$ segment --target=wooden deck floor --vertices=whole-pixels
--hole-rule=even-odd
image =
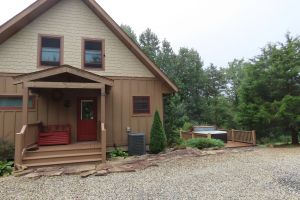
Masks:
[[[239,142],[235,142],[229,141],[225,144],[225,148],[235,148],[246,147],[250,147],[254,145],[252,144]]]

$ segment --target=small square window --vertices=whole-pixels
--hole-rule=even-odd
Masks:
[[[98,69],[103,68],[103,46],[103,42],[100,40],[85,40],[84,43],[84,53],[83,51],[84,57],[83,55],[84,63],[84,67],[93,68]]]
[[[43,37],[45,36],[41,37],[40,46],[40,65],[43,66],[60,66],[61,64],[61,38],[57,37]]]
[[[148,96],[134,96],[133,99],[133,113],[136,114],[150,114],[150,97]]]

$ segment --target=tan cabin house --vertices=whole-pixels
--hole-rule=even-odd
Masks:
[[[104,10],[93,0],[38,0],[0,27],[0,139],[10,142],[15,144],[15,163],[17,167],[22,165],[31,167],[61,164],[105,161],[107,147],[127,146],[127,134],[126,130],[130,128],[134,132],[141,132],[146,133],[146,140],[149,144],[150,131],[155,110],[159,111],[163,117],[163,96],[178,91],[176,86],[142,51]]]

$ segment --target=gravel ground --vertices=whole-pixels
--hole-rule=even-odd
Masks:
[[[0,179],[0,199],[7,199],[98,199],[273,199],[300,199],[300,148],[255,148],[254,151],[235,151],[219,155],[214,155],[203,157],[174,159],[167,162],[161,163],[159,167],[155,167],[134,173],[111,174],[105,177],[97,177],[93,176],[83,179],[78,176],[44,177],[36,180],[25,178],[6,177]]]

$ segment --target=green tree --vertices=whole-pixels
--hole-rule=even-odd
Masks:
[[[173,95],[168,95],[164,96],[164,122],[167,139],[168,145],[173,146],[171,145],[177,144],[177,143],[179,139],[179,128],[182,127],[185,122],[189,120],[186,114],[186,107],[184,103],[182,102],[181,97],[177,94],[171,94]]]
[[[156,34],[151,31],[152,30],[148,28],[140,35],[139,40],[140,46],[144,52],[145,52],[152,61],[156,62],[157,57],[159,52],[160,46],[160,42]]]
[[[227,102],[226,104],[227,99],[224,96],[224,92],[226,87],[225,70],[216,66],[210,63],[210,67],[205,68],[204,73],[205,77],[205,81],[204,96],[208,107],[205,113],[206,119],[206,120],[209,124],[213,124],[219,126],[225,127],[225,118],[229,116],[227,112],[230,106]]]
[[[138,44],[137,36],[134,31],[129,25],[121,24],[121,26],[120,26],[127,35],[137,44]]]
[[[298,37],[292,37],[287,33],[285,43],[268,44],[263,50],[261,54],[253,59],[251,61],[245,68],[245,77],[242,82],[241,86],[238,91],[239,97],[239,110],[237,114],[237,119],[242,126],[249,129],[256,129],[258,133],[258,136],[267,136],[272,137],[273,135],[280,134],[287,132],[295,132],[290,124],[294,124],[291,122],[287,122],[284,124],[278,122],[278,116],[284,116],[283,111],[279,112],[280,108],[282,111],[284,107],[289,108],[287,97],[291,95],[292,99],[299,96],[300,92],[300,41]],[[282,102],[280,106],[278,106],[278,102]],[[297,116],[297,112],[293,114]],[[289,120],[293,119],[291,116]],[[280,113],[275,117],[277,113]],[[295,105],[299,107],[300,105]]]
[[[299,137],[298,132],[299,134],[300,120],[300,96],[293,96],[287,95],[280,101],[282,102],[278,102],[278,107],[276,115],[275,114],[275,119],[283,126],[289,129],[292,137],[292,144],[299,144]]]
[[[239,60],[238,59],[234,59],[231,63],[230,61],[229,64],[228,68],[225,69],[226,89],[226,94],[231,102],[232,102],[234,106],[237,106],[239,102],[238,101],[238,90],[241,84],[241,83],[245,76],[244,73],[244,69],[247,64],[243,59]]]
[[[225,70],[221,68],[219,70],[218,67],[212,64],[210,64],[204,71],[206,80],[205,85],[205,90],[204,95],[208,98],[215,98],[220,95],[225,91],[226,85]]]
[[[205,111],[207,108],[207,104],[204,97],[205,80],[203,68],[203,63],[200,57],[198,52],[193,49],[181,48],[178,53],[176,61],[176,65],[174,69],[174,75],[173,79],[180,89],[179,95],[180,95],[183,101],[186,105],[186,113],[189,118],[200,123],[205,122]]]
[[[158,111],[155,112],[155,113],[153,122],[151,130],[150,139],[150,147],[149,145],[150,151],[151,153],[155,153],[156,154],[163,151],[166,147],[167,145],[167,141],[163,125],[160,118]]]
[[[159,51],[158,52],[157,58],[155,60],[157,61],[157,65],[161,68],[161,70],[165,73],[173,80],[175,72],[176,60],[176,55],[173,50],[170,43],[165,39],[164,39],[161,44],[161,47]]]

